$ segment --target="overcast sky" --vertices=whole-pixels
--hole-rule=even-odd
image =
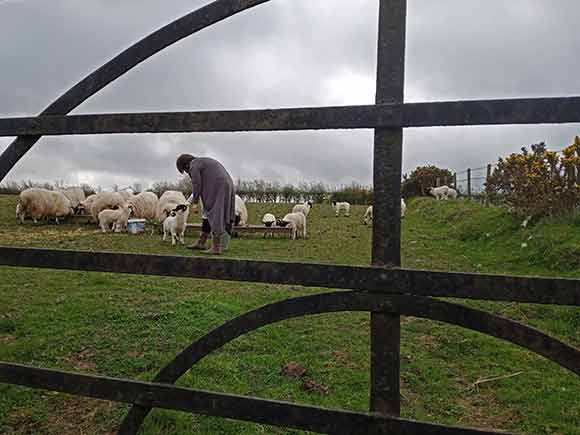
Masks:
[[[378,0],[274,0],[228,19],[186,39],[151,58],[78,107],[73,113],[216,110],[359,104],[374,103]],[[580,95],[580,0],[408,0],[406,81],[405,98],[407,102],[470,99],[565,96]],[[174,159],[181,151],[220,159],[235,178],[262,178],[278,182],[321,181],[332,184],[371,181],[372,130],[353,131],[79,136],[42,138],[7,177],[12,180],[64,181],[71,184],[85,182],[109,188],[114,183],[122,185],[178,179]],[[209,1],[193,0],[0,0],[0,117],[37,115],[50,103],[86,75],[141,38]],[[456,127],[405,130],[404,171],[430,163],[457,170],[481,166],[525,145],[545,140],[554,150],[564,147],[580,132],[580,124],[556,126]],[[0,138],[1,151],[12,139]]]

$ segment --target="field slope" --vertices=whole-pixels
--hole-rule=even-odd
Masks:
[[[0,268],[0,360],[91,373],[148,380],[180,350],[221,323],[251,309],[274,301],[327,290],[286,286],[12,268]],[[574,434],[580,426],[580,380],[564,369],[514,345],[445,324],[413,318],[402,319],[402,404],[404,416],[439,423],[495,428],[534,434]],[[178,382],[182,386],[364,411],[368,405],[369,360],[368,343],[369,315],[359,313],[314,316],[281,322],[237,339],[199,363]],[[525,228],[501,209],[463,201],[439,202],[424,198],[410,201],[403,225],[403,264],[408,267],[553,276],[580,277],[580,217],[537,222]],[[0,434],[97,434],[113,432],[127,409],[120,405],[0,384]],[[316,205],[309,217],[309,240],[266,239],[256,235],[234,239],[228,257],[241,258],[299,260],[346,264],[369,264],[371,229],[359,223],[365,207],[355,207],[350,218],[335,218],[329,205]],[[184,248],[162,243],[158,234],[139,236],[95,233],[95,227],[84,225],[17,225],[14,218],[15,196],[0,196],[0,241],[1,245],[193,255]],[[458,301],[468,305],[489,310],[533,326],[579,347],[580,343],[580,314],[578,308]],[[284,434],[296,431],[180,413],[156,411],[147,419],[144,434],[190,433],[199,434]],[[322,386],[319,391],[305,391],[300,381],[282,376],[280,370],[289,361],[307,367],[309,377]],[[256,223],[266,210],[282,216],[290,206],[278,204],[249,204],[250,222]],[[478,380],[500,377],[484,384]]]

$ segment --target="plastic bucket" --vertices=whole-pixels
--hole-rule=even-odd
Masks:
[[[127,223],[127,231],[132,234],[139,234],[144,232],[146,219],[129,219]]]

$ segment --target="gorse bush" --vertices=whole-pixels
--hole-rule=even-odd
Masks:
[[[521,153],[512,153],[508,157],[499,159],[496,167],[486,182],[486,193],[491,201],[501,199],[516,215],[537,217],[562,215],[576,208],[580,200],[580,188],[578,184],[580,180],[580,138],[576,137],[573,143],[564,149],[560,155],[556,152],[547,150],[545,143],[533,144],[529,150],[523,146]]]
[[[406,198],[426,195],[427,188],[439,185],[451,185],[453,180],[453,176],[450,170],[437,167],[433,165],[427,166],[420,166],[416,168],[409,174],[404,174],[401,190],[402,196]]]

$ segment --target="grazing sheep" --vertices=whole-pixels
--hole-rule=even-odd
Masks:
[[[176,239],[183,244],[185,243],[184,236],[187,224],[186,222],[188,214],[187,212],[188,208],[187,204],[180,204],[172,210],[169,216],[163,221],[163,241],[166,240],[167,233],[171,233],[172,243],[173,247],[176,243]]]
[[[123,190],[116,193],[118,193],[122,196],[125,201],[127,201],[135,195],[130,191],[128,190]]]
[[[17,207],[17,214],[22,224],[25,217],[30,216],[33,220],[36,224],[39,219],[48,218],[55,218],[57,225],[59,222],[59,218],[64,218],[72,214],[73,212],[70,202],[61,192],[38,188],[29,188],[21,192],[19,196],[19,204]]]
[[[280,226],[289,226],[292,230],[292,240],[296,239],[297,234],[301,233],[303,238],[305,239],[307,234],[306,229],[306,217],[301,211],[296,213],[290,213],[284,216],[281,222],[286,224]]]
[[[369,206],[366,211],[363,217],[363,222],[366,226],[367,225],[373,220],[373,206]],[[404,218],[406,213],[406,204],[403,198],[401,198],[401,218]]]
[[[349,217],[350,213],[350,204],[347,202],[340,202],[332,201],[332,206],[336,213],[336,217],[340,216],[339,215],[340,211],[344,211],[344,215],[345,217]]]
[[[265,213],[262,219],[262,223],[267,227],[270,228],[275,225],[276,225],[276,218],[273,214],[269,213]],[[274,232],[270,232],[266,233],[265,231],[264,235],[264,239],[269,233],[272,237],[274,236]]]
[[[243,226],[247,225],[248,221],[248,212],[245,203],[240,196],[239,197],[236,193],[235,198],[235,226]]]
[[[458,194],[457,190],[453,189],[454,188],[449,188],[447,194],[447,199],[453,199],[453,200],[457,199]]]
[[[120,232],[127,228],[127,222],[131,214],[132,210],[131,206],[130,206],[125,203],[120,206],[116,210],[108,209],[103,210],[98,213],[98,221],[102,232],[105,233],[110,229],[114,230],[116,232]]]
[[[81,209],[80,205],[86,199],[84,191],[81,187],[67,187],[60,190],[69,200],[74,211],[74,214],[79,214]]]
[[[262,221],[262,223],[267,227],[271,227],[276,224],[276,219],[274,215],[269,213],[267,213],[263,216]]]
[[[301,212],[307,217],[313,205],[312,201],[307,201],[301,204],[297,204],[293,207],[292,212],[292,213]]]
[[[435,187],[431,187],[427,189],[427,193],[431,195],[437,199],[438,200],[447,200],[449,196],[449,191],[451,190],[455,193],[453,194],[452,192],[452,199],[455,199],[457,196],[457,192],[453,189],[449,188],[448,186],[444,185],[445,186]]]
[[[122,196],[117,192],[101,192],[96,194],[96,195],[92,200],[90,208],[90,213],[94,221],[98,223],[98,216],[100,212],[107,209],[114,210],[122,206],[126,206],[126,202]]]
[[[88,196],[85,200],[81,202],[77,208],[77,213],[80,214],[90,214],[91,207],[93,202],[97,195],[93,194]]]
[[[165,191],[161,196],[158,201],[157,205],[156,216],[157,220],[161,223],[165,220],[178,205],[187,203],[186,199],[182,192],[178,191]],[[189,207],[186,213],[189,214]],[[187,215],[186,218],[187,221]]]
[[[143,219],[152,220],[156,218],[157,206],[159,201],[155,193],[151,192],[144,192],[133,196],[126,201],[132,207],[133,211],[133,216],[136,218]]]

